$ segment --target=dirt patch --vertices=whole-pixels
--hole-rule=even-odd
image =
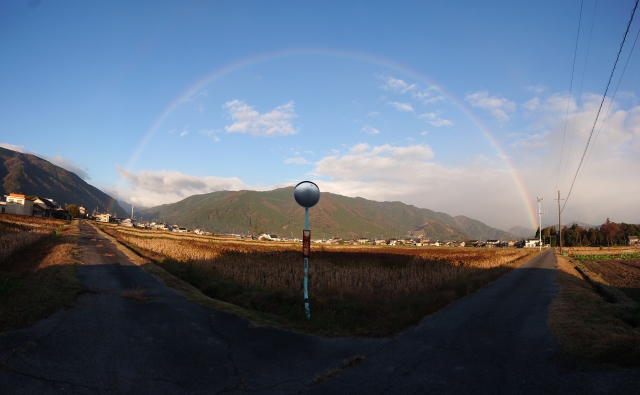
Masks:
[[[617,288],[624,293],[635,302],[640,303],[640,259],[629,259],[625,260],[613,260],[591,261],[582,261],[581,263],[585,266],[592,272],[599,276],[609,284]]]

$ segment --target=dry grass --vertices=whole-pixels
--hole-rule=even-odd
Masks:
[[[517,249],[467,249],[427,248],[419,249],[397,248],[334,248],[314,252],[310,261],[310,287],[319,292],[373,294],[388,296],[413,294],[425,289],[434,289],[459,278],[485,269],[496,268],[514,261],[527,254],[529,250]],[[127,232],[109,230],[118,240],[139,250],[146,251],[197,267],[216,275],[236,281],[244,285],[282,291],[298,291],[303,273],[302,259],[299,250],[292,246],[282,245],[206,242],[134,236]]]
[[[303,267],[300,246],[283,244],[210,240],[195,240],[187,235],[182,241],[179,235],[165,238],[163,234],[144,233],[105,226],[103,230],[144,257],[152,260],[171,274],[187,282],[209,297],[238,306],[245,311],[257,313],[260,322],[276,323],[284,327],[328,335],[383,336],[403,330],[416,323],[426,315],[440,309],[458,298],[476,290],[513,269],[517,260],[537,251],[518,249],[481,249],[346,247],[319,248],[312,253],[310,264],[310,298],[312,314],[311,322],[304,319],[302,296]]]
[[[41,237],[31,243],[15,249],[0,262],[0,314],[0,332],[10,328],[19,328],[30,324],[56,311],[61,307],[73,304],[77,296],[84,288],[75,278],[79,230],[77,221],[71,222],[30,217],[0,215],[0,222],[6,228],[13,229],[8,233],[0,233],[0,237],[3,243],[7,235],[11,236],[15,235],[14,227],[19,227],[22,233],[29,233],[34,229],[46,230]]]
[[[0,262],[1,262],[17,251],[41,240],[54,232],[60,227],[67,225],[67,221],[39,218],[5,213],[0,215]]]
[[[575,356],[598,362],[610,363],[622,366],[633,367],[640,367],[640,331],[624,322],[620,317],[620,313],[614,304],[606,302],[576,270],[571,262],[562,256],[558,256],[558,269],[557,280],[560,290],[556,298],[552,303],[549,310],[549,325],[552,331],[557,337],[564,351]]]

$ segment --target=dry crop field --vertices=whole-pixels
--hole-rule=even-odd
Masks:
[[[67,221],[2,213],[0,217],[0,332],[10,328],[15,328],[27,325],[54,312],[61,307],[72,303],[82,288],[75,278],[75,262],[73,254],[78,242],[77,222],[71,224]]]
[[[53,233],[58,227],[69,223],[67,221],[26,216],[11,214],[1,214],[0,219],[0,263],[14,252],[18,250],[34,243]]]
[[[307,323],[304,313],[302,297],[303,262],[300,245],[273,243],[247,242],[139,231],[113,227],[102,227],[105,231],[136,252],[154,261],[171,273],[194,285],[208,296],[265,314],[272,321],[277,321],[288,327],[322,334],[382,336],[401,331],[454,300],[476,290],[513,269],[513,263],[535,251],[522,249],[512,249],[371,247],[313,246],[309,269],[309,286],[312,319]]]

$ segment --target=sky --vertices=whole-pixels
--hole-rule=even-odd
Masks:
[[[113,196],[142,208],[178,201],[192,195],[222,190],[268,190],[312,179],[322,191],[382,201],[397,201],[454,215],[464,215],[505,230],[513,226],[538,227],[538,197],[542,197],[543,227],[557,222],[557,191],[563,199],[563,221],[640,223],[638,170],[640,166],[640,49],[633,46],[640,29],[640,11],[633,20],[607,94],[603,98],[635,1],[439,1],[421,2],[337,1],[315,2],[285,1],[29,1],[0,2],[0,146],[40,156],[73,172]]]

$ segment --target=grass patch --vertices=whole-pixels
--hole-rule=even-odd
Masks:
[[[640,367],[640,331],[627,323],[621,318],[619,309],[615,305],[604,300],[576,270],[573,265],[565,258],[557,255],[558,265],[558,271],[556,281],[560,288],[559,293],[550,306],[548,323],[552,331],[558,339],[564,351],[576,357],[599,363],[609,363],[625,367]]]
[[[208,297],[221,302],[226,311],[232,310],[252,320],[285,328],[329,336],[363,336],[380,337],[403,331],[423,318],[461,297],[473,292],[512,270],[534,251],[491,249],[379,248],[325,248],[313,252],[310,268],[310,290],[311,320],[306,319],[302,294],[302,258],[297,246],[264,246],[260,243],[244,243],[201,241],[188,237],[181,241],[178,236],[168,238],[151,234],[135,235],[127,230],[120,232],[116,227],[103,227],[103,231],[125,245],[145,260],[155,262],[155,267],[142,262],[143,268],[174,287],[176,280],[182,280]]]
[[[55,312],[63,307],[73,305],[77,297],[84,289],[80,282],[74,277],[77,272],[75,255],[78,247],[79,233],[77,220],[70,224],[65,221],[60,221],[49,235],[37,239],[30,244],[22,245],[0,261],[0,311],[0,332],[27,326]],[[37,218],[28,218],[30,224],[40,225]],[[44,225],[50,225],[52,220],[42,219]],[[6,221],[8,217],[0,216],[0,222]],[[30,232],[28,226],[21,231]]]

